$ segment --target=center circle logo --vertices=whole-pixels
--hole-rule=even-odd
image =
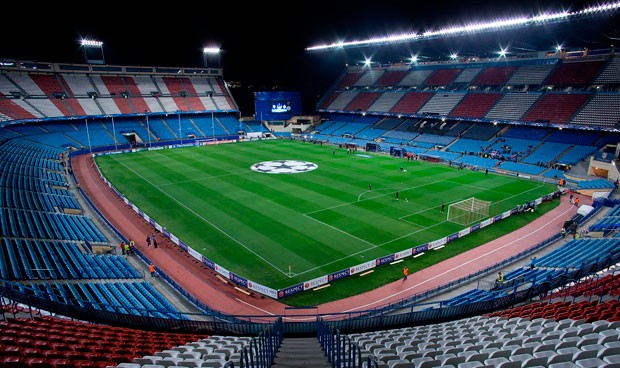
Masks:
[[[276,160],[272,161],[266,161],[257,163],[251,166],[252,170],[257,172],[271,174],[291,174],[302,173],[312,171],[319,167],[317,164],[311,162],[292,160]]]

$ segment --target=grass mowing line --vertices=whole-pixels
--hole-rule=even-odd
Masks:
[[[286,276],[291,277],[288,273],[280,269],[259,254],[254,251],[228,233],[221,229],[216,225],[205,218],[183,203],[179,201],[171,195],[166,192],[155,185],[150,181],[132,169],[124,163],[119,161],[114,157],[111,158],[114,160],[138,177],[139,177],[154,188],[178,204],[192,214],[206,223],[211,226],[222,234],[227,237],[253,254],[258,258],[262,260],[276,270]]]
[[[396,193],[398,191],[405,191],[413,188],[407,188],[403,189],[397,188],[381,188],[374,191],[379,192],[384,192],[389,191],[389,192],[362,199],[360,198],[365,194],[367,194],[371,192],[369,191],[365,191],[358,195],[357,203],[358,202],[359,202],[373,199]],[[314,212],[318,212],[326,209],[322,209],[321,210],[313,211]],[[352,202],[348,204],[352,204],[356,202]],[[332,208],[327,208],[327,209],[331,209]]]
[[[301,275],[332,264],[338,262],[342,261],[351,257],[359,255],[376,248],[381,247],[404,238],[411,236],[423,231],[426,231],[435,227],[440,226],[448,222],[447,220],[441,221],[429,226],[422,226],[404,219],[406,217],[430,211],[431,209],[440,207],[441,206],[436,206],[422,210],[416,212],[399,218],[398,219],[409,223],[420,228],[420,229],[395,238],[380,244],[374,244],[353,235],[343,230],[337,228],[324,222],[309,216],[310,214],[355,203],[356,202],[351,202],[305,213],[303,215],[323,225],[349,236],[362,242],[370,245],[370,247],[329,262],[306,270],[295,275]],[[539,188],[544,185],[539,185],[522,192],[506,197],[498,202],[504,201],[522,194]],[[404,189],[400,191],[414,189],[431,184],[442,182],[450,180],[439,180],[439,181],[428,183],[410,188]],[[473,186],[472,187],[486,191],[494,191],[500,193],[505,193],[496,190]],[[380,195],[361,200],[367,200],[387,195],[387,194]],[[361,201],[359,197],[368,192],[367,190],[358,196],[358,202]]]
[[[393,198],[393,192],[399,189],[384,188],[380,185],[378,185],[379,188],[375,189],[376,193],[366,192],[365,184],[367,179],[362,178],[366,173],[366,169],[365,165],[360,165],[358,169],[360,169],[359,176],[360,181],[355,186],[349,186],[348,190],[345,189],[343,192],[337,191],[326,193],[322,193],[326,199],[334,199],[337,201],[326,202],[326,207],[336,204],[340,204],[346,202],[356,203],[356,199],[359,199],[357,204],[349,207],[355,208],[359,207],[363,211],[373,211],[375,201],[379,207],[385,211],[390,211],[390,206],[394,206],[394,210],[399,207],[398,202],[394,202],[391,200]],[[310,217],[315,222],[309,222],[309,224],[316,223],[318,222],[327,226],[328,226],[325,230],[332,231],[336,230],[333,234],[338,234],[337,236],[348,243],[357,243],[357,250],[352,244],[353,250],[356,253],[352,255],[347,252],[342,253],[338,254],[338,253],[333,254],[337,257],[343,257],[338,260],[333,261],[335,262],[341,261],[343,265],[342,269],[346,267],[347,260],[355,261],[363,258],[358,254],[368,252],[366,253],[376,252],[381,253],[377,251],[379,249],[371,250],[377,247],[377,243],[369,241],[370,237],[366,236],[364,232],[360,232],[359,235],[354,235],[358,233],[357,232],[349,230],[345,222],[339,223],[341,222],[333,223],[332,220],[332,214],[328,213],[331,211],[325,211],[315,218]],[[236,165],[236,171],[235,166],[231,165],[226,165],[225,168],[228,169],[232,169],[232,171],[224,172],[220,171],[215,164],[216,162],[211,160],[209,156],[209,151],[199,150],[201,151],[195,151],[199,156],[203,156],[203,158],[209,158],[208,162],[205,162],[206,167],[214,166],[218,171],[214,172],[215,176],[207,177],[207,175],[212,171],[208,170],[203,170],[203,174],[196,172],[201,179],[197,179],[200,181],[207,181],[211,182],[207,179],[212,179],[213,182],[218,182],[217,178],[220,177],[224,178],[227,183],[229,181],[225,179],[232,179],[237,180],[235,177],[238,176],[240,181],[244,181],[243,173],[248,172],[252,176],[253,172],[249,170],[249,167],[252,162],[249,160],[253,160],[254,162],[265,161],[264,158],[269,158],[268,152],[264,152],[264,155],[262,155],[263,151],[259,152],[262,154],[257,157],[255,156],[246,157],[243,161],[239,161],[240,165]],[[357,167],[357,165],[351,165],[358,162],[359,158],[356,157],[351,161],[348,162],[344,160],[351,160],[350,156],[339,155],[334,157],[330,154],[324,155],[320,155],[320,152],[317,153],[312,150],[307,153],[313,153],[313,157],[304,158],[320,164],[323,163],[326,167],[329,162],[333,162],[336,169],[334,171],[337,175],[336,174],[337,179],[340,178],[339,171],[343,169],[339,166],[350,166]],[[297,268],[302,273],[296,274],[299,279],[304,278],[302,276],[316,274],[319,270],[316,269],[325,266],[333,268],[334,265],[331,261],[325,265],[315,266],[315,262],[322,263],[321,260],[328,261],[326,260],[331,260],[331,257],[320,257],[322,258],[314,259],[310,262],[306,262],[306,267],[313,267],[309,270],[305,270],[305,267]],[[409,225],[401,223],[399,226],[398,219],[393,217],[393,216],[389,216],[389,212],[388,212],[384,214],[389,218],[391,217],[391,222],[388,222],[388,224],[394,224],[399,231],[385,234],[386,236],[378,237],[378,242],[382,242],[394,235],[399,233],[402,231],[413,231],[414,229],[410,228]],[[200,160],[200,157],[196,158],[183,154],[181,156],[175,155],[168,156],[160,152],[154,152],[157,156],[155,157],[166,157],[166,159],[163,163],[167,165],[172,165],[175,159],[180,160],[181,158],[186,159],[191,159]],[[269,266],[272,268],[264,268],[265,272],[272,272],[271,278],[275,279],[280,277],[283,284],[285,278],[278,275],[287,275],[286,279],[292,277],[281,271],[282,270],[286,268],[284,265],[282,269],[275,266],[275,262]],[[233,240],[232,242],[236,244],[241,244],[241,246],[244,246],[243,249],[249,250],[248,247],[254,247],[254,242],[246,241],[244,238],[240,239],[233,239],[232,237],[220,230],[220,231],[213,233],[214,237],[216,237],[215,233],[223,235],[226,235],[226,239]],[[297,155],[304,152],[298,153],[297,151],[294,153],[290,152],[288,153],[284,151],[279,151],[278,158],[283,157],[287,157],[294,156],[295,159],[299,159]],[[391,185],[387,180],[382,182],[383,184],[391,187],[403,185],[407,185],[407,181],[392,182]],[[414,184],[413,188],[418,188],[425,185],[430,186],[434,185],[431,183],[411,183],[410,181],[409,185]],[[268,146],[263,146],[259,144],[255,145],[248,145],[242,148],[268,148]],[[427,223],[427,225],[434,224],[438,220],[443,220],[434,213],[432,218],[436,219]],[[227,227],[221,227],[225,231],[229,231],[232,236],[235,236],[236,232],[226,228]],[[402,248],[409,246],[409,241],[405,241],[401,240],[402,244]],[[221,145],[218,149],[214,150],[213,153],[222,152],[227,153],[229,150],[221,151]],[[206,221],[199,216],[195,217],[195,221],[200,221],[204,223]],[[248,150],[244,150],[240,153],[246,155],[254,150],[250,149]],[[315,206],[305,206],[306,210],[313,211],[313,207],[316,209]],[[399,176],[397,174],[393,174],[392,180],[399,180]],[[177,192],[175,191],[166,197],[173,197],[178,198],[175,193]],[[351,236],[358,236],[362,238],[366,239],[366,241],[360,241],[359,238],[356,239]],[[427,168],[425,164],[425,167],[420,167],[420,170],[425,173]],[[436,181],[440,183],[447,180],[444,175],[441,180]],[[405,192],[401,192],[401,197],[400,199],[403,203],[404,196]],[[187,182],[188,177],[183,177],[180,182]],[[366,201],[368,199],[372,200],[368,204],[360,202],[362,200]],[[503,197],[494,193],[493,197],[501,198]],[[325,239],[325,244],[329,245],[329,239]],[[170,187],[166,185],[166,186],[161,189],[165,191],[165,190]],[[329,180],[333,180],[329,175],[325,177]],[[419,208],[418,206],[410,208],[419,210],[421,206]],[[356,190],[359,194],[361,191],[361,195],[355,196]],[[340,209],[344,209],[344,207],[333,211],[338,213]],[[318,183],[319,179],[324,180],[324,178],[315,178]],[[252,258],[257,254],[256,253],[249,251],[253,254]],[[380,168],[387,167],[383,163]],[[273,269],[281,272],[273,273]],[[514,193],[514,190],[509,190],[509,193]],[[343,200],[339,200],[339,198],[350,198]],[[432,239],[432,234],[426,234],[431,236],[424,236],[427,237],[431,237]],[[235,153],[235,151],[231,149],[230,153]],[[169,178],[174,180],[175,176],[172,176]],[[304,213],[297,212],[297,216]],[[202,215],[208,218],[210,221],[210,217],[206,215]],[[451,182],[457,179],[448,179]],[[283,147],[281,148],[296,148],[294,147]],[[127,165],[131,165],[131,163],[127,161]],[[407,170],[413,173],[413,169]],[[446,226],[446,222],[443,222],[443,226]],[[264,260],[264,258],[259,257],[258,259]],[[286,203],[279,203],[280,205],[284,205]],[[359,250],[361,248],[369,248],[367,249]],[[480,187],[475,187],[472,184],[471,187],[478,188]],[[153,179],[157,182],[161,183],[160,181]],[[188,184],[191,184],[191,179],[190,179]],[[515,190],[520,190],[516,186]],[[401,213],[403,212],[399,213],[399,217],[403,214]],[[308,214],[305,218],[303,219],[308,219]],[[273,259],[275,258],[269,257],[267,259]],[[353,224],[359,224],[357,221]],[[233,270],[232,266],[226,266],[231,268]],[[320,216],[321,220],[317,220]],[[373,235],[372,239],[376,239]],[[279,146],[274,147],[279,149]],[[428,210],[433,211],[433,208]],[[343,234],[342,230],[346,231]],[[178,203],[178,201],[171,200]],[[213,229],[217,227],[212,226]],[[320,225],[316,227],[321,228]],[[435,226],[441,228],[442,226]],[[493,187],[497,190],[500,189]],[[135,170],[138,170],[137,166]],[[447,185],[444,182],[443,185]],[[459,185],[463,185],[461,182]],[[159,184],[158,187],[162,187]],[[200,185],[196,185],[197,188]],[[510,186],[506,187],[510,189]],[[492,194],[490,191],[488,194]],[[154,194],[155,197],[158,194]],[[388,196],[392,195],[392,198]],[[388,206],[384,208],[382,206]],[[337,214],[333,215],[337,217]],[[300,218],[299,221],[303,221]],[[264,254],[263,257],[267,257]],[[288,175],[286,178],[289,179]],[[168,184],[167,180],[165,183]],[[435,171],[433,169],[433,174]],[[390,192],[390,194],[385,192]],[[215,223],[217,223],[214,218]],[[427,178],[431,179],[432,182],[432,178]],[[380,198],[384,197],[385,199]],[[426,224],[426,221],[423,222]],[[324,251],[327,253],[327,250]],[[157,187],[153,187],[154,189]],[[476,191],[480,191],[479,189]],[[315,194],[309,193],[313,195]],[[193,210],[197,211],[196,209]],[[257,209],[254,210],[258,211]]]
[[[461,186],[471,187],[472,188],[490,192],[504,193],[504,192],[489,188],[480,187],[475,185],[469,184],[463,184],[458,182],[454,182],[450,177],[450,179],[446,179],[445,181],[450,182],[452,182]],[[541,184],[532,188],[532,189],[536,189],[541,187],[545,185],[545,183],[541,181]],[[527,191],[522,192],[520,193],[525,193],[529,191],[528,189]]]
[[[254,172],[250,169],[251,170],[245,170],[241,172],[235,173],[231,173],[219,175],[213,175],[195,179],[187,180],[172,182],[161,184],[157,187],[161,187],[174,185],[194,182],[198,182],[207,180],[212,179],[217,179],[229,176],[237,176],[245,174],[250,174]],[[320,163],[334,161],[343,159],[345,158],[339,158],[335,159],[316,160],[312,161]],[[158,152],[155,153],[169,159],[170,157],[162,154]],[[262,162],[263,161],[258,161],[255,163]],[[267,161],[273,161],[272,159]]]
[[[361,242],[368,244],[370,247],[359,251],[354,253],[349,253],[347,256],[339,258],[315,267],[306,270],[302,272],[296,273],[293,275],[297,276],[305,274],[330,265],[344,260],[373,249],[374,249],[378,246],[376,245],[349,233],[343,230],[337,228],[305,214],[302,215],[306,217],[317,222],[322,225],[326,226],[338,232],[342,233],[355,239]]]
[[[524,236],[522,236],[496,248],[493,248],[491,251],[487,252],[460,264],[456,267],[451,268],[424,280],[417,284],[382,298],[363,305],[361,305],[351,309],[343,311],[344,313],[362,309],[368,309],[368,307],[374,305],[410,290],[415,287],[422,285],[462,267],[475,262],[486,257],[490,254],[497,252],[509,246],[543,230],[554,221],[565,216],[571,211],[570,206],[569,208],[549,221],[544,224],[540,227]]]
[[[391,240],[378,245],[379,246],[383,246],[406,237],[407,237],[434,227],[441,224],[448,223],[447,219],[443,221],[430,226],[422,227],[422,229],[406,234]],[[541,185],[524,191],[504,198],[504,199],[497,201],[497,203],[501,202],[536,189],[540,188],[543,185]],[[398,219],[410,223],[413,225],[418,226],[416,223],[407,221],[403,218],[415,215],[425,212],[433,208],[438,207],[436,206],[428,209],[419,211],[400,218]],[[489,191],[495,191],[492,189],[485,189]],[[491,217],[496,215],[488,216],[487,219]],[[483,187],[478,189],[484,189]]]
[[[380,197],[387,196],[388,194],[392,194],[398,191],[407,191],[412,189],[416,189],[422,187],[433,184],[436,184],[445,181],[444,179],[433,182],[425,183],[420,185],[411,187],[398,189],[393,192],[388,193],[368,198],[362,199],[360,200],[358,195],[358,200],[353,202],[348,202],[324,208],[317,210],[304,213],[303,215],[310,215],[314,213],[320,212],[337,208],[351,205],[361,201],[364,201]],[[369,192],[367,190],[361,194]],[[385,189],[392,189],[390,188],[382,188]]]
[[[214,176],[209,176],[195,179],[179,181],[175,182],[170,182],[159,185],[158,186],[158,187],[162,187],[180,184],[205,181],[211,179],[216,179],[228,176],[237,176],[242,174],[244,173],[240,172],[238,173],[233,173],[225,174]]]

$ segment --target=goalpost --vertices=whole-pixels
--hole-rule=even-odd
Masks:
[[[448,221],[463,225],[468,225],[485,219],[489,217],[489,210],[492,202],[478,199],[473,197],[448,205],[447,219]]]

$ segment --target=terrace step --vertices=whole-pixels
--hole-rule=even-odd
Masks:
[[[323,350],[317,338],[284,338],[275,358],[272,367],[287,368],[299,367],[308,368],[327,368],[331,367]]]

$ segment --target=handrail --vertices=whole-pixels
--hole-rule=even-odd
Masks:
[[[283,339],[283,331],[282,318],[280,317],[270,326],[264,329],[258,336],[251,339],[249,344],[242,349],[240,356],[239,366],[242,368],[246,367],[259,368],[267,368],[272,366],[276,354],[279,349]],[[234,368],[234,364],[230,366]]]

